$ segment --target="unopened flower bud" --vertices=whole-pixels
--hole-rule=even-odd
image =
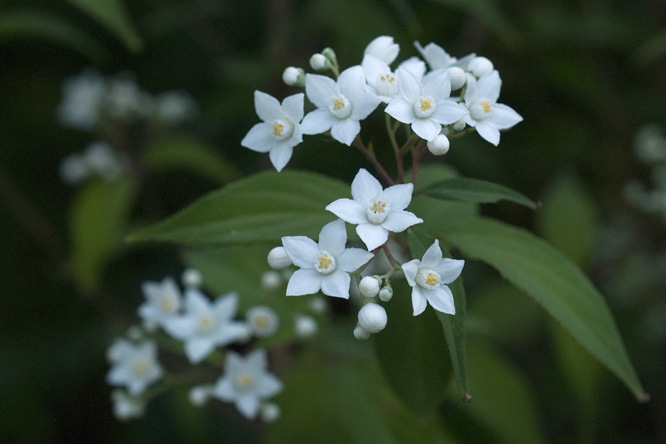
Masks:
[[[305,84],[305,74],[303,69],[291,66],[285,69],[282,76],[284,83],[290,86],[296,86],[303,87]]]
[[[210,385],[200,385],[191,388],[188,394],[188,397],[191,404],[197,407],[201,407],[205,405],[212,394],[213,387]]]
[[[385,62],[388,66],[395,60],[399,52],[399,45],[395,43],[393,37],[387,36],[381,36],[376,38],[368,44],[364,51],[364,55],[371,55]]]
[[[185,287],[192,287],[197,288],[201,286],[203,281],[202,274],[197,270],[192,268],[188,268],[182,273],[181,280]]]
[[[392,285],[385,285],[379,292],[379,299],[385,302],[389,301],[392,298],[393,294],[393,290],[391,286]]]
[[[362,328],[363,327],[358,326],[354,329],[353,333],[356,339],[361,340],[367,340],[371,334]]]
[[[449,149],[450,145],[449,139],[444,135],[440,133],[431,141],[428,141],[427,144],[428,150],[433,154],[437,156],[443,155],[447,153]]]
[[[294,325],[296,335],[302,338],[310,337],[316,333],[318,329],[318,325],[315,319],[309,316],[301,315],[296,318]]]
[[[280,246],[272,249],[269,253],[267,259],[270,267],[276,270],[280,270],[285,268],[292,264],[284,248]]]
[[[330,63],[326,57],[323,54],[317,53],[310,58],[310,65],[314,70],[319,71],[324,70],[330,68]]]
[[[455,131],[461,131],[465,128],[466,124],[464,118],[455,122],[452,126]]]
[[[375,297],[379,292],[381,282],[377,278],[373,276],[366,276],[360,281],[359,285],[359,289],[361,293],[364,297],[371,298]]]
[[[452,91],[462,88],[466,81],[466,74],[461,68],[457,67],[451,67],[446,70],[449,75],[451,86]]]
[[[368,303],[362,307],[358,314],[358,323],[361,328],[369,333],[376,333],[384,329],[387,323],[387,315],[385,309],[381,306],[375,303]]]
[[[469,63],[468,67],[468,71],[478,78],[482,77],[492,72],[494,68],[493,63],[485,57],[479,56],[472,59]]]
[[[326,47],[322,52],[321,54],[329,61],[330,65],[337,65],[337,57],[335,51],[331,48],[330,47]]]
[[[261,275],[261,286],[263,290],[269,291],[273,291],[281,287],[283,283],[282,275],[278,272],[273,270],[268,270]]]
[[[272,422],[276,420],[280,417],[281,413],[280,407],[274,403],[267,402],[262,405],[259,412],[260,418],[265,422]]]

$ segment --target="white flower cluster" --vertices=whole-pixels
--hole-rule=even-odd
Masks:
[[[666,221],[666,136],[662,127],[656,124],[649,124],[642,127],[637,133],[634,146],[637,157],[652,168],[650,174],[654,188],[648,190],[639,180],[632,180],[624,186],[624,196],[631,202],[647,213],[659,214]]]
[[[143,328],[133,327],[128,335],[129,339],[117,339],[107,351],[107,358],[112,366],[106,377],[107,383],[123,388],[112,391],[115,416],[123,420],[142,417],[147,402],[154,394],[148,388],[161,381],[166,372],[158,361],[158,343],[173,343],[174,339],[184,343],[184,354],[192,365],[199,364],[216,350],[234,343],[248,344],[252,336],[259,338],[267,338],[275,335],[279,327],[278,314],[268,306],[254,306],[246,312],[245,322],[236,320],[238,297],[235,293],[224,295],[212,301],[199,290],[202,281],[200,272],[190,269],[184,272],[182,278],[185,289],[183,294],[173,278],[168,277],[159,282],[145,281],[142,286],[145,301],[137,311],[143,322]],[[267,352],[260,348],[252,351],[245,357],[233,351],[226,351],[224,358],[224,372],[214,383],[197,385],[191,388],[190,399],[195,406],[202,406],[211,397],[227,402],[233,402],[244,416],[252,420],[258,416],[267,421],[276,419],[279,415],[279,406],[266,401],[281,392],[283,387],[279,379],[267,371]],[[171,338],[166,338],[158,329],[166,333]]]
[[[427,142],[428,149],[435,155],[442,155],[449,150],[449,138],[474,128],[482,138],[495,145],[499,144],[501,130],[510,128],[523,119],[509,106],[497,103],[501,87],[501,80],[491,61],[471,54],[460,59],[451,56],[438,45],[431,43],[424,48],[416,41],[416,47],[425,61],[413,57],[404,61],[393,71],[390,66],[398,56],[400,49],[391,36],[380,36],[367,45],[361,64],[340,71],[335,53],[330,47],[310,58],[310,66],[316,71],[331,70],[336,79],[324,75],[307,73],[302,68],[288,67],[283,74],[283,80],[290,86],[305,87],[305,96],[317,108],[305,115],[305,98],[303,93],[293,95],[280,102],[266,93],[255,91],[254,100],[257,114],[262,121],[251,129],[241,142],[242,146],[258,152],[268,153],[275,168],[280,172],[292,157],[293,147],[303,142],[302,136],[328,132],[335,139],[349,147],[359,135],[361,128],[360,122],[366,118],[381,104],[385,104],[384,111],[395,120],[409,126],[416,135]]]
[[[67,78],[62,87],[63,98],[57,109],[57,116],[60,122],[64,126],[84,131],[92,131],[106,119],[128,122],[134,122],[140,119],[149,119],[168,124],[182,123],[197,114],[198,106],[195,100],[185,91],[170,91],[154,96],[139,87],[131,75],[123,74],[107,77],[94,70],[85,70],[81,74]]]
[[[62,180],[66,183],[73,186],[78,185],[89,179],[98,177],[106,181],[111,181],[117,178],[125,172],[124,162],[111,146],[111,145],[104,141],[96,141],[89,144],[82,153],[73,153],[65,157],[60,164],[60,175]]]

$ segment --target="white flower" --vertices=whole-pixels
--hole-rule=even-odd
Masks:
[[[282,391],[283,385],[280,380],[266,371],[267,363],[267,358],[265,350],[259,349],[244,357],[232,351],[228,351],[225,360],[224,367],[225,371],[223,376],[218,379],[213,390],[213,395],[222,401],[233,402],[242,414],[249,419],[255,419],[260,409],[262,400],[273,397]]]
[[[279,246],[272,249],[269,253],[267,257],[267,261],[270,267],[276,270],[280,270],[285,268],[291,265],[292,263],[283,246]]]
[[[366,276],[359,282],[359,289],[361,294],[365,297],[371,298],[376,297],[380,290],[380,283],[378,279],[373,276]]]
[[[263,338],[265,337],[269,337],[275,334],[279,326],[279,319],[277,313],[269,307],[265,306],[256,306],[249,309],[246,314],[246,320],[250,328],[255,336]]]
[[[107,356],[113,365],[106,376],[106,380],[110,385],[126,387],[130,395],[138,395],[144,392],[147,387],[160,379],[163,375],[163,371],[157,360],[157,349],[156,344],[152,341],[148,341],[135,345],[123,339],[119,339],[107,350]]]
[[[387,323],[387,315],[385,309],[377,303],[366,303],[361,309],[358,314],[358,325],[365,331],[369,333],[376,333],[384,329]]]
[[[501,89],[501,80],[497,71],[482,77],[477,81],[470,73],[467,77],[467,88],[464,99],[469,113],[464,119],[469,126],[475,127],[480,136],[494,145],[498,145],[500,138],[499,130],[509,128],[523,120],[521,116],[511,108],[505,105],[496,103]]]
[[[197,288],[201,286],[203,282],[203,277],[200,271],[196,269],[192,268],[188,268],[183,271],[181,277],[181,281],[185,287],[193,287]]]
[[[137,396],[132,396],[123,390],[119,389],[111,391],[111,397],[113,404],[113,412],[117,419],[124,421],[142,417],[145,410],[145,400]]]
[[[362,66],[367,83],[367,90],[374,94],[383,102],[388,103],[398,94],[398,74],[392,72],[387,63],[371,55],[365,55],[362,62]],[[415,58],[411,58],[401,64],[400,67],[408,70],[420,80],[425,72],[425,64],[421,61]]]
[[[485,57],[479,56],[480,57],[475,57],[468,63],[467,70],[476,77],[479,78],[491,73],[494,69],[494,65],[490,60]]]
[[[413,287],[412,295],[413,315],[419,315],[424,311],[428,302],[436,310],[444,313],[455,314],[455,307],[452,293],[446,284],[452,283],[460,274],[464,264],[464,260],[456,260],[447,258],[443,259],[438,239],[424,254],[422,261],[415,259],[401,266],[409,285]]]
[[[123,170],[123,166],[118,156],[110,144],[104,141],[95,141],[88,144],[84,150],[83,157],[87,165],[90,172],[97,174],[105,180],[112,180],[119,176]]]
[[[158,95],[155,99],[155,113],[158,119],[166,123],[175,124],[188,120],[195,116],[198,112],[198,105],[196,101],[191,95],[184,91],[169,91]]]
[[[368,44],[364,51],[364,56],[370,55],[384,62],[385,64],[390,65],[396,58],[400,49],[398,44],[394,43],[393,37],[387,36],[379,36]]]
[[[351,190],[353,200],[344,198],[335,201],[327,206],[326,210],[330,211],[343,220],[352,224],[358,224],[356,231],[370,252],[383,244],[388,240],[389,231],[396,232],[401,232],[411,226],[424,221],[410,212],[404,211],[411,201],[413,187],[412,183],[395,185],[383,190],[381,184],[366,169],[360,169],[352,183]]]
[[[92,130],[98,123],[102,109],[103,101],[106,90],[106,80],[96,71],[87,70],[77,76],[69,77],[65,80],[62,87],[63,97],[62,102],[58,105],[57,112],[58,121],[65,126],[81,130]]]
[[[305,338],[313,336],[317,332],[318,328],[318,324],[316,320],[310,316],[306,315],[300,315],[295,318],[294,323],[294,330],[296,334],[300,338]]]
[[[154,108],[153,98],[146,92],[142,90],[133,78],[126,76],[112,79],[108,82],[108,87],[105,99],[105,109],[109,116],[119,119],[126,120],[133,120],[148,115]]]
[[[282,104],[275,98],[263,92],[255,91],[254,95],[255,107],[257,114],[263,122],[254,125],[241,142],[242,146],[261,153],[269,152],[270,159],[277,171],[281,171],[291,158],[294,146],[302,142],[302,131],[300,123],[304,114],[304,95],[300,93],[285,98]]]
[[[457,66],[464,69],[471,59],[475,58],[475,54],[471,54],[462,58],[459,61],[457,58],[450,55],[441,47],[434,43],[429,43],[424,49],[417,40],[413,44],[416,47],[430,67],[432,71],[447,69],[452,66]]]
[[[305,116],[301,125],[304,134],[312,135],[322,133],[330,129],[332,137],[349,146],[360,131],[360,120],[364,119],[376,108],[380,101],[376,96],[366,90],[366,83],[362,66],[354,66],[343,71],[338,78],[337,82],[326,76],[306,74],[306,93],[310,101],[318,108]]]
[[[91,172],[88,165],[83,156],[77,153],[72,153],[63,158],[60,163],[59,170],[60,176],[65,183],[73,186],[81,183],[88,178]]]
[[[262,289],[268,291],[273,291],[281,287],[283,283],[283,279],[281,273],[274,270],[269,270],[262,273],[260,281]]]
[[[247,329],[243,323],[233,321],[237,309],[238,297],[234,292],[222,297],[212,302],[196,289],[190,288],[185,291],[185,302],[186,314],[167,320],[163,325],[166,331],[175,338],[185,341],[185,352],[190,362],[195,364],[200,362],[213,351],[216,346],[225,346],[247,335]]]
[[[387,113],[400,122],[411,124],[412,130],[420,137],[429,141],[435,138],[441,132],[441,125],[453,123],[466,115],[467,111],[464,106],[448,100],[451,89],[451,85],[448,73],[444,71],[437,71],[425,77],[423,85],[410,71],[400,68],[398,72],[398,84],[400,96],[393,99],[385,109]]]
[[[318,244],[304,236],[286,236],[282,238],[283,245],[292,262],[300,268],[292,274],[289,280],[286,292],[287,296],[297,296],[317,293],[320,289],[325,295],[349,299],[350,278],[349,273],[355,271],[374,257],[371,253],[357,248],[345,248],[347,237],[344,220],[337,220],[324,226],[320,232]]]
[[[142,283],[142,290],[146,300],[138,309],[138,314],[143,320],[148,330],[153,330],[159,325],[163,325],[166,320],[174,318],[178,313],[181,307],[181,293],[173,278],[167,276],[161,283],[148,281]]]
[[[206,404],[208,400],[213,394],[213,386],[209,384],[193,386],[188,393],[188,398],[191,404],[196,407],[200,407]]]

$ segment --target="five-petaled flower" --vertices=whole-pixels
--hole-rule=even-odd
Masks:
[[[304,114],[304,95],[301,93],[286,97],[281,105],[278,100],[267,94],[256,90],[254,94],[256,112],[263,122],[254,125],[242,140],[241,145],[252,150],[263,153],[268,152],[270,159],[277,171],[281,171],[292,157],[293,147],[302,142],[302,133],[300,124]]]
[[[154,341],[145,341],[136,345],[124,339],[118,339],[111,346],[107,352],[108,359],[113,366],[107,374],[106,379],[109,384],[116,386],[125,386],[130,395],[138,395],[144,392],[148,386],[159,380],[163,374],[163,370],[157,360],[157,347]]]
[[[450,284],[458,278],[464,265],[464,261],[446,258],[442,258],[442,252],[437,239],[426,252],[421,261],[415,259],[402,265],[402,269],[409,284],[413,289],[412,294],[413,316],[419,315],[424,311],[428,302],[435,310],[449,314],[455,314],[455,307],[452,293],[446,284]]]
[[[139,307],[138,312],[139,316],[143,319],[145,325],[148,330],[153,330],[159,325],[163,325],[165,321],[174,317],[178,314],[181,306],[181,293],[173,278],[167,276],[161,283],[157,282],[147,281],[142,283],[142,291],[147,301]]]
[[[464,106],[449,100],[451,86],[449,75],[446,71],[436,71],[425,77],[423,83],[410,71],[404,68],[399,68],[397,72],[398,76],[398,88],[400,95],[394,98],[388,105],[385,110],[390,116],[403,123],[410,124],[413,131],[421,138],[431,142],[441,131],[441,125],[452,124],[465,116],[468,112]]]
[[[401,232],[413,225],[424,222],[409,211],[404,211],[411,201],[413,187],[412,183],[395,185],[383,190],[381,184],[366,169],[360,169],[352,183],[351,190],[353,199],[342,198],[331,203],[326,208],[341,219],[352,224],[357,224],[356,232],[370,251],[382,245],[388,240],[389,232]]]
[[[342,72],[338,78],[337,82],[326,76],[311,74],[306,74],[306,93],[309,99],[318,108],[305,116],[301,125],[303,134],[311,135],[322,133],[330,129],[333,138],[347,145],[351,144],[360,131],[360,120],[365,119],[378,105],[381,101],[373,94],[366,91],[366,83],[363,68],[359,66],[354,66]]]
[[[499,130],[510,128],[524,119],[514,110],[506,105],[496,103],[501,89],[501,80],[497,71],[493,71],[477,80],[471,74],[467,74],[467,88],[464,99],[469,113],[464,119],[467,124],[475,128],[481,137],[494,145],[498,145],[500,138]]]
[[[213,303],[197,289],[191,288],[186,290],[185,297],[186,314],[167,320],[163,325],[166,331],[175,338],[185,341],[185,352],[190,362],[195,364],[200,362],[213,351],[216,346],[225,346],[248,335],[248,327],[244,323],[233,321],[237,309],[238,297],[234,292],[218,298]]]
[[[318,244],[306,236],[286,236],[282,238],[284,248],[292,262],[300,268],[292,274],[289,280],[286,292],[287,296],[297,296],[317,293],[320,289],[325,295],[348,299],[351,279],[349,273],[355,271],[374,257],[372,253],[358,248],[345,248],[347,237],[344,221],[339,219],[324,226],[320,232]]]
[[[244,358],[240,355],[232,351],[227,352],[224,365],[225,372],[217,381],[213,390],[213,396],[223,401],[235,403],[238,410],[249,419],[255,419],[260,409],[262,400],[270,398],[281,392],[283,388],[281,381],[272,374],[266,371],[267,363],[267,358],[265,350],[257,349]]]

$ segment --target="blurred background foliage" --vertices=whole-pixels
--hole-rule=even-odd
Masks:
[[[665,219],[644,213],[623,199],[623,187],[633,178],[649,184],[650,169],[636,160],[633,149],[635,133],[646,123],[666,124],[666,3],[656,0],[624,1],[358,0],[67,0],[6,0],[0,4],[0,215],[0,280],[3,296],[0,319],[0,442],[268,442],[666,443],[666,252]],[[352,339],[349,325],[337,336],[334,324],[292,354],[302,359],[281,364],[275,371],[286,383],[286,391],[276,399],[283,407],[283,418],[268,426],[246,421],[231,406],[218,403],[196,410],[187,403],[185,390],[170,392],[149,403],[145,419],[121,424],[112,415],[104,354],[110,342],[136,320],[135,311],[141,301],[140,282],[180,274],[186,252],[170,246],[122,243],[123,235],[146,223],[161,220],[205,193],[244,174],[271,167],[266,156],[241,148],[239,142],[256,120],[252,93],[256,88],[282,99],[294,91],[280,81],[285,66],[307,66],[310,55],[328,46],[335,49],[342,67],[360,63],[364,47],[377,35],[392,35],[401,46],[400,60],[417,54],[411,42],[436,43],[458,58],[471,52],[491,58],[503,79],[502,101],[515,109],[526,119],[504,135],[497,149],[476,136],[455,140],[444,160],[466,176],[498,182],[542,203],[536,212],[512,204],[482,205],[482,213],[536,231],[582,267],[606,296],[640,379],[653,400],[642,405],[526,296],[501,280],[494,270],[469,261],[464,274],[468,298],[469,376],[473,403],[462,404],[454,387],[435,418],[413,418],[401,405],[382,378],[369,346]],[[143,167],[132,183],[109,185],[94,182],[77,190],[64,184],[57,173],[61,159],[95,139],[92,135],[60,126],[55,116],[64,79],[91,67],[109,76],[129,72],[146,91],[186,90],[200,103],[200,115],[173,134],[128,133],[128,147]],[[351,148],[307,140],[296,149],[288,168],[310,169],[350,181],[365,160]],[[322,364],[315,356],[327,350],[367,357],[359,363]],[[266,254],[258,250],[258,262],[247,264],[250,276]],[[188,260],[210,265],[201,252]],[[228,281],[210,286],[222,292]]]

